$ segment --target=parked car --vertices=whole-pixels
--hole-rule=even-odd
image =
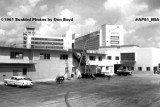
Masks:
[[[31,79],[27,77],[21,76],[12,76],[11,79],[4,79],[4,84],[7,85],[14,85],[18,87],[23,86],[21,87],[27,86],[31,87],[33,84]]]
[[[95,76],[98,77],[111,77],[112,75],[111,69],[107,66],[102,66],[100,72],[96,73]]]
[[[110,76],[111,77],[112,76],[111,72],[101,72],[101,74],[104,74],[106,76]]]
[[[121,75],[127,76],[128,75],[132,75],[132,71],[131,70],[123,69],[118,69],[116,73],[116,74],[120,76]]]

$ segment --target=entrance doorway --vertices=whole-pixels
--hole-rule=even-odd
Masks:
[[[22,75],[25,76],[27,75],[27,68],[23,68],[23,70]]]
[[[117,73],[117,71],[121,65],[122,64],[114,64],[114,73]]]

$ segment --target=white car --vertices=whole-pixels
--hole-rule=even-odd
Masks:
[[[11,79],[4,79],[4,84],[7,85],[14,85],[18,87],[21,86],[25,87],[23,86],[30,86],[30,88],[33,84],[31,79],[23,76],[12,76]]]

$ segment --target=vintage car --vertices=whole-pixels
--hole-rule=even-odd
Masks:
[[[14,85],[18,87],[22,86],[22,87],[26,86],[31,87],[33,84],[31,79],[23,76],[12,76],[11,79],[4,79],[4,84],[7,85]]]
[[[132,75],[132,71],[131,70],[123,69],[118,69],[116,73],[116,74],[120,76],[121,75],[127,76],[128,75]]]

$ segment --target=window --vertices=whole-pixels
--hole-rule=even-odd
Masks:
[[[32,32],[28,32],[29,36],[31,33]]]
[[[112,39],[111,44],[119,44],[119,41],[113,41]]]
[[[150,71],[150,67],[146,67],[146,71]]]
[[[110,60],[113,58],[111,56],[107,56],[107,59]]]
[[[68,60],[68,55],[66,54],[60,54],[60,59],[63,60]]]
[[[110,38],[114,40],[119,40],[119,36],[111,36]]]
[[[74,43],[72,43],[72,49],[74,49]]]
[[[24,40],[27,40],[27,37],[24,37]]]
[[[121,53],[121,60],[128,60],[135,61],[135,53]]]
[[[91,60],[95,60],[95,56],[90,56],[89,59]]]
[[[116,55],[115,60],[119,60],[119,57],[117,56]]]
[[[102,56],[99,56],[99,61],[102,61]]]
[[[25,41],[23,41],[23,44],[27,44],[27,42]]]
[[[106,66],[106,70],[109,70],[109,68],[110,67]]]
[[[134,67],[131,67],[131,70],[134,70]]]
[[[10,54],[10,58],[13,59],[23,59],[23,52],[11,52]]]
[[[18,72],[21,72],[21,70],[13,70],[13,76],[18,76]]]
[[[141,71],[142,71],[142,67],[138,67],[138,70]]]
[[[40,59],[50,59],[50,54],[46,53],[40,53]]]

